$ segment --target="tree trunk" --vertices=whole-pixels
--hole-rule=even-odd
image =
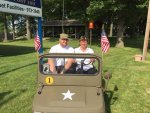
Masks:
[[[7,26],[7,21],[6,14],[4,14],[4,38],[3,42],[7,42],[8,40],[7,41],[8,37],[8,33],[7,35],[8,31]]]
[[[112,37],[113,31],[113,22],[111,22],[110,27],[109,37]]]
[[[26,27],[27,33],[26,37],[28,40],[31,39],[31,28],[30,21],[30,17],[26,16]]]
[[[12,28],[13,36],[13,40],[15,40],[15,28],[14,19],[14,15],[12,15]]]
[[[121,48],[125,47],[124,46],[123,38],[124,28],[124,23],[121,19],[118,24],[117,37],[116,47]]]
[[[104,29],[105,31],[105,24],[103,22],[101,29],[102,31]]]

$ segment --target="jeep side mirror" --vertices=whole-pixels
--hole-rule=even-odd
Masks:
[[[109,80],[112,78],[112,73],[111,73],[107,71],[107,72],[104,73],[104,80],[105,78],[104,83],[105,81],[104,86],[106,87],[104,87],[106,91],[107,89]]]
[[[112,78],[112,74],[109,72],[105,72],[104,74],[104,78],[107,80],[111,79]]]

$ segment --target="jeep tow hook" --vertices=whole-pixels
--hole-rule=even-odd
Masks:
[[[44,87],[44,85],[42,85],[39,87],[38,94],[40,95],[41,94]]]

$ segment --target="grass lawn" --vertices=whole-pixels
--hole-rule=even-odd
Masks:
[[[103,55],[103,72],[107,70],[111,72],[113,77],[109,82],[108,86],[108,90],[106,93],[106,108],[109,113],[150,113],[150,54],[148,51],[147,57],[145,62],[138,62],[134,61],[134,55],[138,54],[142,54],[143,41],[141,38],[127,39],[125,41],[125,48],[114,48],[114,41],[113,36],[110,40],[111,46],[109,52]],[[22,40],[12,41],[5,43],[0,42],[0,113],[31,113],[32,109],[32,102],[36,89],[37,61],[37,57],[36,53],[34,49],[34,44],[33,39],[28,41],[26,40]],[[48,39],[43,41],[44,53],[48,53],[50,47],[58,43],[58,41],[54,39]],[[91,49],[92,47],[97,55],[101,56],[99,41],[92,44]],[[72,39],[70,43],[73,47],[77,47],[79,41]]]

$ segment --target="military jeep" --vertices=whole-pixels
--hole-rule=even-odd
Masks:
[[[96,55],[90,54],[59,54],[53,53],[55,54],[46,54],[39,56],[38,69],[38,80],[37,91],[34,97],[33,104],[33,113],[106,113],[105,109],[105,105],[103,92],[102,83],[102,61],[100,57]],[[64,61],[70,58],[75,59],[82,59],[82,66],[89,65],[87,64],[92,63],[93,67],[95,68],[95,72],[92,74],[82,73],[78,74],[75,70],[73,73],[55,73],[51,72],[50,67],[48,63],[48,60],[52,58],[55,59],[63,59]],[[96,60],[93,62],[85,63],[84,61],[91,58]],[[76,69],[76,65],[74,65],[73,69]]]

